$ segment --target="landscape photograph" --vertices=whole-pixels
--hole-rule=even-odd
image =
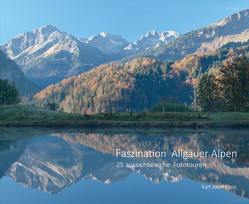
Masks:
[[[249,2],[242,0],[233,1],[161,0],[150,1],[146,0],[103,0],[33,0],[0,0],[0,197],[0,204],[59,204],[78,203],[95,204],[99,203],[110,204],[159,204],[163,203],[182,204],[214,204],[249,203]]]

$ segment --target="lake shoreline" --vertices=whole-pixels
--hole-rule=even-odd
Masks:
[[[30,106],[16,105],[0,105],[0,127],[54,127],[58,128],[69,127],[92,128],[102,128],[106,129],[111,128],[128,128],[147,129],[156,128],[160,129],[173,128],[235,128],[249,128],[249,113],[227,113],[223,112],[217,113],[189,112],[172,112],[158,113],[152,112],[130,113],[114,113],[84,114],[78,114],[59,112],[43,109],[35,108]]]
[[[174,121],[176,122],[164,121],[64,121],[38,122],[16,121],[11,121],[7,122],[0,122],[0,127],[48,127],[63,128],[67,127],[84,128],[101,128],[105,129],[112,128],[128,128],[145,129],[156,128],[160,129],[171,128],[230,128],[234,129],[249,128],[249,121],[245,121],[223,122],[216,122],[212,121],[208,122],[200,122],[196,121],[188,122],[180,122]]]

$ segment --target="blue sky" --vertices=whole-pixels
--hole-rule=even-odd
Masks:
[[[134,41],[149,30],[153,30],[162,31],[171,29],[183,34],[190,31],[218,21],[238,11],[249,8],[249,0],[155,0],[0,0],[0,44],[2,45],[15,36],[20,33],[32,30],[43,26],[49,24],[55,25],[61,30],[78,37],[89,37],[103,31],[111,33],[120,34],[129,41]]]

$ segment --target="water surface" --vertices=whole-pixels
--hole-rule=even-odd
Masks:
[[[87,203],[91,204],[100,203],[141,203],[145,204],[158,203],[222,203],[226,204],[233,203],[249,203],[249,131],[225,130],[208,131],[204,130],[170,130],[162,132],[146,131],[138,132],[134,130],[126,131],[117,130],[113,131],[87,130],[74,130],[15,129],[1,129],[0,148],[0,204],[6,204],[23,203],[27,204],[40,203],[45,204]],[[116,148],[129,151],[146,151],[150,150],[165,151],[170,154],[174,149],[180,149],[198,151],[211,151],[216,148],[226,151],[235,151],[239,154],[237,158],[190,158],[186,160],[179,158],[173,158],[169,156],[165,158],[125,158],[115,157]],[[143,162],[150,163],[170,163],[170,167],[147,168],[130,166],[120,168],[116,167],[120,162],[134,164]],[[206,168],[181,168],[173,167],[173,162],[206,163]],[[211,189],[217,186],[221,189]]]

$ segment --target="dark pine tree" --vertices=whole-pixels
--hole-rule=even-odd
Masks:
[[[19,97],[19,92],[14,83],[9,83],[8,80],[4,80],[0,79],[0,104],[3,105],[7,105],[16,104],[20,101],[18,97]]]
[[[228,111],[243,111],[248,110],[249,106],[249,63],[244,60],[240,58],[234,58],[233,60],[228,62],[224,65],[222,66],[220,70],[222,75],[221,78],[220,82],[222,86],[224,98],[227,112]]]
[[[214,75],[211,75],[207,73],[206,73],[202,75],[199,81],[197,91],[197,99],[198,103],[201,108],[202,111],[206,111],[211,112],[217,111],[219,109],[220,99],[220,95],[218,86],[217,81]]]

